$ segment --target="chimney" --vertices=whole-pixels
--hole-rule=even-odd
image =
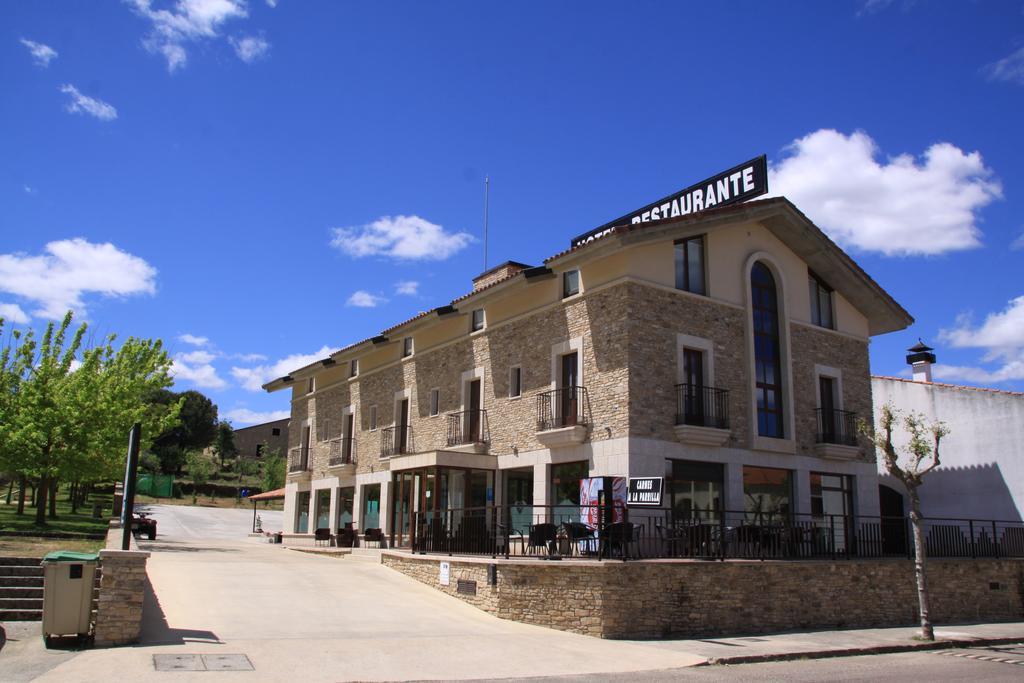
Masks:
[[[924,344],[920,337],[918,343],[908,349],[908,354],[906,358],[907,363],[911,365],[913,373],[913,380],[920,382],[932,382],[932,366],[936,361],[936,356],[932,353],[933,349]]]
[[[473,291],[475,292],[499,281],[517,274],[525,269],[530,268],[529,265],[513,261],[507,261],[482,273],[473,279]]]

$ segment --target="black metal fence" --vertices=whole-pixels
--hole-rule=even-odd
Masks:
[[[482,444],[489,442],[489,430],[487,420],[487,410],[477,409],[448,414],[447,433],[447,447],[470,444]]]
[[[335,466],[353,464],[355,461],[355,439],[352,437],[341,437],[330,440],[329,445],[329,466]]]
[[[465,508],[415,513],[410,535],[413,552],[560,559],[653,559],[657,558],[799,560],[912,557],[914,553],[912,526],[908,518],[764,513],[729,511],[686,515],[670,508],[630,508],[606,506],[511,506]],[[1024,522],[1014,521],[927,518],[923,522],[927,556],[948,558],[1024,557]]]
[[[817,423],[817,430],[816,439],[818,443],[823,443],[853,446],[858,446],[857,416],[854,412],[839,410],[827,410],[819,408],[815,410]]]
[[[541,431],[578,425],[587,425],[589,421],[589,406],[586,388],[577,386],[568,386],[559,389],[541,393],[537,397],[537,430]]]
[[[724,429],[729,428],[729,394],[728,390],[685,383],[676,385],[676,424],[709,427]]]

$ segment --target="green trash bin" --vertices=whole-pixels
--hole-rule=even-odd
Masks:
[[[42,635],[48,643],[51,636],[62,636],[67,635],[86,636],[90,633],[94,584],[99,557],[98,553],[85,553],[69,551],[55,551],[46,555],[42,562],[44,573],[44,599],[42,621]]]

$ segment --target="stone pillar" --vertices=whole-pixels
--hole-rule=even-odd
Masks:
[[[811,510],[811,500],[810,471],[806,469],[795,469],[792,475],[795,479],[794,485],[795,499],[793,503],[793,512],[800,514],[810,514]]]
[[[285,533],[295,533],[297,513],[296,508],[296,502],[298,491],[298,487],[296,483],[287,483],[285,489],[285,497],[282,520],[282,528],[279,530]],[[275,531],[272,529],[266,529],[269,531]]]
[[[380,520],[379,524],[385,537],[389,536],[391,532],[390,507],[392,491],[392,485],[391,481],[383,481],[380,486],[380,507],[379,514]]]
[[[101,577],[94,640],[97,647],[125,645],[137,642],[141,629],[145,589],[147,580],[146,563],[150,553],[140,551],[106,550],[100,550]]]
[[[550,517],[550,508],[541,507],[551,503],[550,498],[550,468],[548,464],[544,463],[534,464],[533,473],[534,517],[537,522],[548,521]]]
[[[332,533],[336,532],[337,526],[339,497],[339,490],[338,486],[332,486],[330,490],[329,519],[329,526],[332,530]]]
[[[726,510],[742,512],[746,506],[744,494],[743,477],[743,467],[741,463],[733,462],[725,464],[725,473],[724,491],[725,497],[724,506]],[[737,523],[741,520],[731,518],[726,520],[727,525]]]
[[[318,491],[311,488],[310,491],[308,511],[308,526],[307,531],[311,534],[314,532],[317,526],[316,512],[317,492]]]

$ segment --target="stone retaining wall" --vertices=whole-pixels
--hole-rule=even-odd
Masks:
[[[107,538],[107,549],[99,551],[101,574],[96,622],[94,630],[94,645],[101,647],[123,645],[137,642],[140,634],[145,590],[147,580],[146,563],[150,553],[136,550],[120,550],[122,529],[112,522]]]
[[[733,561],[722,562],[658,561],[622,562],[459,559],[384,551],[383,564],[502,618],[605,638],[701,637],[775,632],[794,629],[849,628],[913,625],[917,620],[917,602],[912,563],[906,560],[862,560],[788,563]],[[1009,559],[948,560],[938,559],[928,561],[934,623],[1016,621],[1024,617],[1024,561]],[[457,593],[458,579],[476,581],[476,596]],[[439,562],[450,561],[450,586],[439,585]],[[498,585],[487,586],[487,566],[496,564]]]

